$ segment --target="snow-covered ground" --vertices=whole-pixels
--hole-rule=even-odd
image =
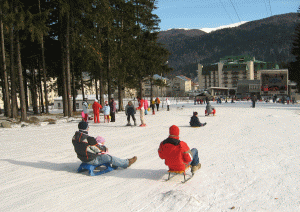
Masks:
[[[211,103],[217,108],[217,115],[213,117],[204,117],[204,105],[195,105],[191,103],[181,103],[171,105],[171,111],[167,112],[165,107],[153,115],[146,115],[147,127],[125,127],[126,119],[124,112],[117,113],[115,123],[98,124],[90,123],[90,134],[95,136],[100,135],[106,138],[106,144],[111,154],[123,158],[138,157],[137,162],[127,169],[118,169],[107,174],[91,177],[87,172],[77,173],[77,169],[81,163],[76,157],[71,140],[80,119],[59,119],[56,124],[36,126],[5,128],[0,128],[0,211],[96,211],[119,212],[142,211],[146,212],[187,211],[300,211],[300,147],[300,126],[299,105],[287,105],[268,103],[257,103],[256,108],[250,108],[251,102],[238,102],[218,105]],[[157,150],[160,142],[168,137],[168,128],[174,124],[180,127],[180,139],[186,141],[190,148],[198,148],[202,167],[189,182],[181,184],[182,176],[177,176],[166,183],[167,168],[158,156]],[[189,121],[193,111],[198,111],[201,122],[207,122],[207,126],[200,128],[189,128]]]

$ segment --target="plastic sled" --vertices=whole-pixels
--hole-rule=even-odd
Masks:
[[[78,173],[81,172],[88,170],[91,177],[92,176],[100,175],[114,170],[116,169],[112,167],[111,167],[109,163],[106,163],[98,165],[97,166],[85,163],[82,163],[78,169],[77,171]],[[94,169],[98,167],[100,167],[101,166],[105,166],[106,168],[107,169],[98,172],[94,172]]]

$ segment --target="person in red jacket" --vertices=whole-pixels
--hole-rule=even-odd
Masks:
[[[198,150],[196,148],[190,149],[187,144],[183,141],[179,141],[179,129],[176,125],[172,125],[169,129],[169,137],[162,142],[160,144],[160,148],[159,146],[158,153],[160,158],[165,160],[165,164],[169,167],[169,170],[176,171],[184,171],[189,165],[193,166],[191,168],[191,172],[193,173],[200,169],[201,165],[199,162],[198,154]]]
[[[136,108],[136,110],[140,110],[140,117],[141,123],[140,127],[144,127],[146,126],[144,118],[144,110],[145,112],[144,105],[144,100],[139,97],[137,97],[139,103],[139,107]]]
[[[101,104],[99,104],[97,99],[95,99],[95,101],[92,106],[94,115],[94,123],[100,123],[99,114],[99,113],[102,108]]]

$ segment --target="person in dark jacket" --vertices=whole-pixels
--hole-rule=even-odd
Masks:
[[[126,168],[130,166],[137,160],[136,156],[130,159],[121,159],[114,156],[112,156],[108,154],[101,154],[101,152],[107,152],[108,148],[103,145],[99,145],[97,142],[96,138],[93,137],[88,135],[88,133],[89,127],[87,122],[81,121],[78,125],[79,130],[75,132],[75,134],[72,139],[72,142],[76,153],[78,158],[83,162],[86,163],[93,165],[100,165],[106,163],[110,163],[113,167],[117,167]]]
[[[116,104],[113,98],[110,100],[109,107],[110,105],[110,110],[111,122],[115,122],[115,118],[116,108]]]
[[[252,107],[255,108],[255,104],[257,100],[257,99],[256,95],[253,95],[251,99],[252,103]]]
[[[201,127],[206,125],[206,121],[205,123],[200,123],[198,116],[198,113],[197,112],[193,112],[193,116],[191,117],[190,124],[192,127]]]
[[[127,116],[127,122],[128,120],[127,126],[131,126],[130,119],[131,116],[132,118],[136,127],[137,123],[136,125],[136,119],[134,115],[136,112],[136,110],[131,101],[129,101],[125,108],[125,113]]]
[[[169,129],[169,137],[162,142],[160,144],[160,148],[159,146],[158,153],[160,158],[165,160],[165,164],[169,167],[169,170],[174,171],[183,171],[190,165],[192,166],[191,169],[193,173],[200,169],[201,165],[199,162],[198,154],[198,150],[196,148],[190,149],[187,144],[183,141],[179,141],[179,129],[176,125],[172,125]]]

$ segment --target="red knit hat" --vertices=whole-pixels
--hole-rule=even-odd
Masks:
[[[173,137],[179,137],[179,132],[180,132],[178,127],[176,125],[172,125],[169,129],[169,133],[170,135],[168,136]]]

